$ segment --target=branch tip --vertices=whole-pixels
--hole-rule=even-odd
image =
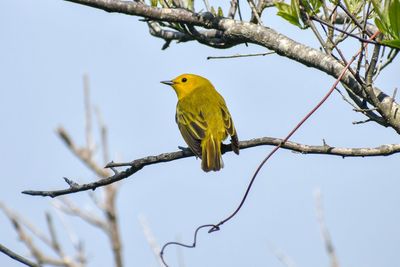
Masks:
[[[76,188],[79,187],[79,184],[75,182],[74,181],[67,178],[68,177],[63,177],[64,181],[72,188]]]

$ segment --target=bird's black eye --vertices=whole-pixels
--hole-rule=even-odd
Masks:
[[[187,78],[181,78],[183,79],[180,81],[185,82],[187,81]]]

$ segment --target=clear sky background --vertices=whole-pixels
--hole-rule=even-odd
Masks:
[[[262,47],[241,45],[229,50],[217,50],[194,43],[173,44],[165,51],[160,51],[164,41],[150,36],[146,25],[135,17],[110,13],[58,0],[0,1],[0,123],[1,201],[46,231],[44,211],[53,213],[60,238],[67,252],[73,252],[62,220],[84,241],[90,266],[112,266],[112,258],[107,239],[100,231],[75,218],[59,215],[53,208],[51,199],[24,195],[19,192],[28,189],[59,189],[67,187],[61,177],[68,177],[78,182],[90,182],[96,177],[66,149],[55,133],[56,126],[64,125],[77,144],[85,144],[82,77],[85,72],[90,78],[92,103],[100,108],[109,130],[109,141],[112,159],[124,161],[175,150],[184,144],[174,120],[176,97],[172,89],[159,83],[185,72],[201,74],[211,80],[227,102],[241,140],[267,136],[283,138],[293,127],[325,94],[335,80],[325,74],[276,55],[238,59],[206,60],[207,56],[265,52]],[[272,247],[284,252],[299,266],[329,266],[316,218],[313,192],[319,187],[322,193],[326,220],[341,264],[345,267],[399,266],[400,232],[400,197],[399,156],[354,159],[320,155],[303,155],[281,150],[268,163],[260,173],[245,205],[237,217],[212,234],[201,232],[197,249],[180,249],[186,266],[283,266],[272,251]],[[258,147],[244,150],[237,156],[232,153],[224,155],[225,169],[216,173],[203,173],[200,168],[200,161],[190,158],[146,167],[135,175],[121,182],[118,200],[126,266],[158,266],[141,228],[138,217],[144,215],[159,245],[176,240],[191,243],[194,229],[201,224],[217,223],[236,208],[255,169],[272,147]],[[291,140],[307,144],[321,145],[324,138],[330,146],[351,147],[372,147],[389,143],[399,143],[399,136],[392,130],[370,123],[353,126],[351,122],[365,119],[356,112],[335,92],[326,103],[295,135]],[[298,30],[275,16],[273,11],[263,18],[264,23],[300,41],[316,47],[313,36],[307,32]],[[0,243],[27,257],[27,249],[20,243],[9,220],[0,213]],[[399,85],[399,58],[378,78],[377,85],[389,94]],[[68,196],[70,200],[89,210],[96,211],[85,192]],[[168,247],[164,258],[173,266],[177,266],[177,252],[175,247]],[[21,266],[4,255],[0,254],[0,266]],[[347,52],[349,59],[354,52],[349,46]]]

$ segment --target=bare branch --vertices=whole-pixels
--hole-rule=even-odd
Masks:
[[[268,247],[269,251],[271,251],[271,253],[275,255],[275,256],[284,266],[289,267],[295,267],[297,266],[295,262],[283,251],[272,244],[269,244]]]
[[[106,216],[108,227],[108,231],[107,233],[110,240],[116,266],[117,267],[123,267],[122,250],[122,244],[120,236],[118,219],[116,207],[116,200],[117,188],[114,184],[110,186],[106,187],[105,194],[105,208],[103,211]]]
[[[46,220],[50,235],[51,239],[51,242],[53,250],[58,254],[60,258],[65,258],[65,255],[61,248],[60,244],[57,237],[53,222],[51,215],[48,213],[46,213]]]
[[[355,125],[362,124],[366,123],[369,122],[373,121],[370,119],[364,119],[366,120],[358,121],[354,121],[351,123]]]
[[[161,251],[160,247],[157,242],[152,232],[148,222],[145,216],[144,215],[140,215],[138,219],[142,227],[142,230],[147,242],[149,245],[155,257],[157,262],[158,262],[159,266],[163,267],[164,265],[160,257],[160,251]]]
[[[77,216],[88,223],[103,230],[109,238],[113,253],[116,267],[123,267],[122,252],[122,246],[120,238],[117,214],[116,209],[115,202],[117,191],[116,186],[110,186],[105,189],[105,200],[101,205],[92,194],[92,199],[98,208],[99,207],[105,216],[105,221],[92,213],[82,209],[66,199],[60,199],[61,204],[54,202],[55,206],[62,211],[70,215]],[[86,118],[86,129],[87,147],[79,148],[76,145],[64,128],[60,127],[57,130],[59,136],[73,153],[77,157],[86,164],[87,167],[98,175],[99,179],[109,177],[110,172],[101,167],[93,158],[93,154],[90,148],[90,143],[93,142],[92,135],[91,108],[90,101],[89,88],[87,80],[87,76],[85,76],[84,83],[85,108]],[[97,120],[99,125],[101,140],[101,146],[103,154],[104,164],[108,161],[108,151],[107,128],[102,119],[99,109],[95,109]],[[67,178],[63,178],[71,188],[79,188],[78,184]]]
[[[87,74],[86,73],[83,77],[84,100],[85,114],[85,125],[86,145],[86,150],[89,155],[93,154],[94,146],[92,130],[92,116],[90,100],[90,93],[89,78]]]
[[[18,221],[12,218],[10,218],[14,227],[14,228],[18,234],[20,239],[27,247],[30,251],[32,255],[36,260],[39,264],[51,264],[57,266],[66,266],[64,267],[70,266],[68,267],[74,266],[68,262],[67,262],[50,257],[44,254],[34,243],[32,239],[23,229]]]
[[[396,49],[393,49],[389,52],[386,62],[381,65],[383,66],[380,66],[379,70],[380,72],[389,65],[393,62],[394,58],[396,58],[400,50]],[[377,75],[376,73],[375,76]]]
[[[87,210],[83,210],[79,207],[77,206],[71,201],[66,198],[59,198],[59,203],[55,202],[54,204],[56,208],[67,214],[79,217],[80,218],[90,224],[104,230],[107,230],[107,226],[105,222],[100,218],[91,212]]]
[[[108,171],[101,168],[98,165],[92,158],[90,154],[91,153],[88,153],[87,149],[78,148],[73,141],[70,136],[67,132],[63,127],[59,127],[56,131],[60,137],[71,151],[71,152],[87,165],[87,167],[94,171],[97,175],[102,177],[106,177],[110,174],[109,173]]]
[[[319,189],[317,189],[314,194],[315,196],[315,202],[317,219],[319,224],[322,237],[322,238],[324,242],[326,251],[330,259],[331,264],[329,265],[332,267],[339,267],[339,263],[336,254],[332,240],[324,219],[324,213],[321,193]]]
[[[265,52],[265,53],[247,54],[238,54],[227,56],[209,56],[208,55],[207,60],[214,59],[227,59],[236,58],[247,57],[264,56],[268,55],[275,54],[275,52]]]
[[[321,19],[317,16],[311,16],[310,18],[317,21],[322,24],[326,25],[326,26],[336,30],[344,34],[352,37],[359,40],[364,43],[378,44],[377,43],[376,41],[366,39],[359,36],[355,34],[350,33],[352,32],[347,32],[339,28],[334,26],[327,22]]]
[[[247,0],[248,3],[252,12],[252,19],[251,17],[250,21],[258,24],[261,25],[263,24],[257,9],[253,1],[254,0]]]
[[[1,244],[0,245],[0,251],[6,255],[19,262],[27,266],[34,267],[41,267],[41,265],[39,264],[34,263],[18,254],[12,251],[6,247]]]
[[[364,31],[367,28],[363,25],[361,25],[361,24],[355,16],[339,1],[338,2],[338,6],[342,8],[342,9],[346,14],[349,18],[350,17],[353,22],[360,30]],[[365,32],[369,37],[372,36],[373,32],[365,31]],[[365,18],[365,22],[367,21]]]
[[[29,250],[32,255],[36,260],[40,264],[50,264],[56,266],[63,266],[68,267],[83,266],[83,264],[76,263],[68,257],[63,253],[56,237],[55,231],[51,219],[47,213],[46,218],[48,223],[48,227],[50,232],[50,239],[42,232],[33,225],[27,220],[8,208],[2,203],[0,201],[0,207],[12,223],[20,239],[26,246]],[[40,240],[55,252],[59,257],[59,259],[54,258],[49,256],[36,246],[33,239],[23,228],[24,227],[32,233],[32,236],[37,238]]]
[[[95,113],[97,118],[97,120],[100,130],[101,141],[101,145],[103,157],[104,164],[107,164],[105,163],[109,162],[109,156],[108,137],[108,132],[107,127],[105,124],[99,108],[96,107],[95,109]]]
[[[39,229],[36,227],[25,218],[21,216],[14,211],[7,207],[4,203],[0,202],[0,208],[10,220],[14,220],[17,221],[28,229],[32,234],[38,238],[44,243],[50,247],[51,247],[52,243],[50,239]]]
[[[238,6],[238,0],[231,0],[230,3],[230,9],[229,9],[227,17],[233,19],[234,19]]]
[[[394,107],[393,103],[394,99],[391,97],[385,101],[385,99],[382,99],[380,95],[374,90],[372,84],[373,76],[376,65],[378,61],[380,50],[380,45],[375,45],[371,58],[370,64],[369,64],[366,72],[366,76],[365,81],[366,79],[365,92],[367,93],[368,97],[373,104],[373,106],[377,108],[377,110],[387,122],[391,125],[395,122],[398,109],[398,107]]]
[[[58,216],[59,219],[64,229],[64,231],[67,235],[72,245],[76,252],[75,258],[78,266],[85,266],[87,262],[86,256],[85,254],[84,245],[83,241],[79,239],[78,235],[74,232],[72,228],[69,224],[65,218],[65,214],[56,207],[57,203],[53,200],[51,204],[56,208],[54,210]]]
[[[240,141],[240,149],[245,149],[258,146],[267,145],[276,146],[280,144],[282,148],[305,154],[317,154],[334,155],[344,157],[361,157],[382,156],[386,156],[400,152],[400,144],[388,144],[373,148],[339,148],[326,145],[320,146],[312,146],[288,141],[282,144],[283,139],[267,137],[263,137],[245,141]],[[131,166],[131,167],[123,171],[103,179],[101,179],[91,183],[83,184],[61,190],[50,191],[32,190],[28,190],[21,192],[24,194],[39,196],[45,196],[56,197],[62,195],[89,190],[95,190],[96,188],[111,184],[126,178],[132,175],[140,170],[144,167],[150,165],[177,160],[183,158],[192,157],[195,155],[188,149],[169,153],[165,153],[155,156],[150,156],[142,158],[126,163],[110,163],[105,167]],[[224,145],[221,152],[225,153],[231,151],[231,145]]]

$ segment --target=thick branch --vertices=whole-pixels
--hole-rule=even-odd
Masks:
[[[69,183],[70,187],[62,190],[48,191],[31,190],[23,191],[22,193],[30,195],[56,197],[62,195],[89,190],[94,190],[98,187],[108,185],[126,178],[132,175],[146,166],[159,163],[172,161],[188,157],[195,156],[188,148],[183,150],[169,153],[165,153],[155,156],[150,156],[138,159],[128,163],[110,163],[105,167],[132,166],[124,171],[115,173],[114,175],[91,183],[83,184]],[[312,146],[288,141],[281,145],[282,148],[305,154],[318,154],[333,155],[345,157],[360,157],[381,156],[385,156],[400,152],[400,144],[390,144],[372,148],[344,148],[332,147],[325,144],[321,146]],[[244,149],[258,146],[267,145],[277,146],[282,143],[283,139],[267,137],[263,137],[240,142],[240,149]],[[231,146],[225,145],[223,148],[223,153],[231,151]]]
[[[225,47],[243,43],[252,43],[260,45],[274,51],[280,55],[284,56],[303,64],[320,70],[335,78],[338,78],[344,67],[341,63],[334,58],[320,51],[297,42],[273,30],[273,29],[252,23],[239,21],[227,18],[215,17],[210,12],[200,13],[194,13],[188,10],[178,8],[172,9],[151,7],[139,2],[130,2],[115,0],[65,0],[67,1],[89,6],[111,12],[115,12],[144,17],[156,21],[175,22],[217,30],[221,31],[221,38],[225,43]],[[400,116],[396,116],[399,105],[390,97],[377,88],[373,87],[375,93],[378,97],[383,108],[389,110],[390,114],[390,120],[388,120],[391,127],[400,133]],[[352,90],[357,95],[365,99],[365,93],[362,87],[350,72],[347,72],[342,79],[342,82]],[[209,43],[209,45],[214,45],[214,43]],[[206,45],[208,43],[203,40]]]

